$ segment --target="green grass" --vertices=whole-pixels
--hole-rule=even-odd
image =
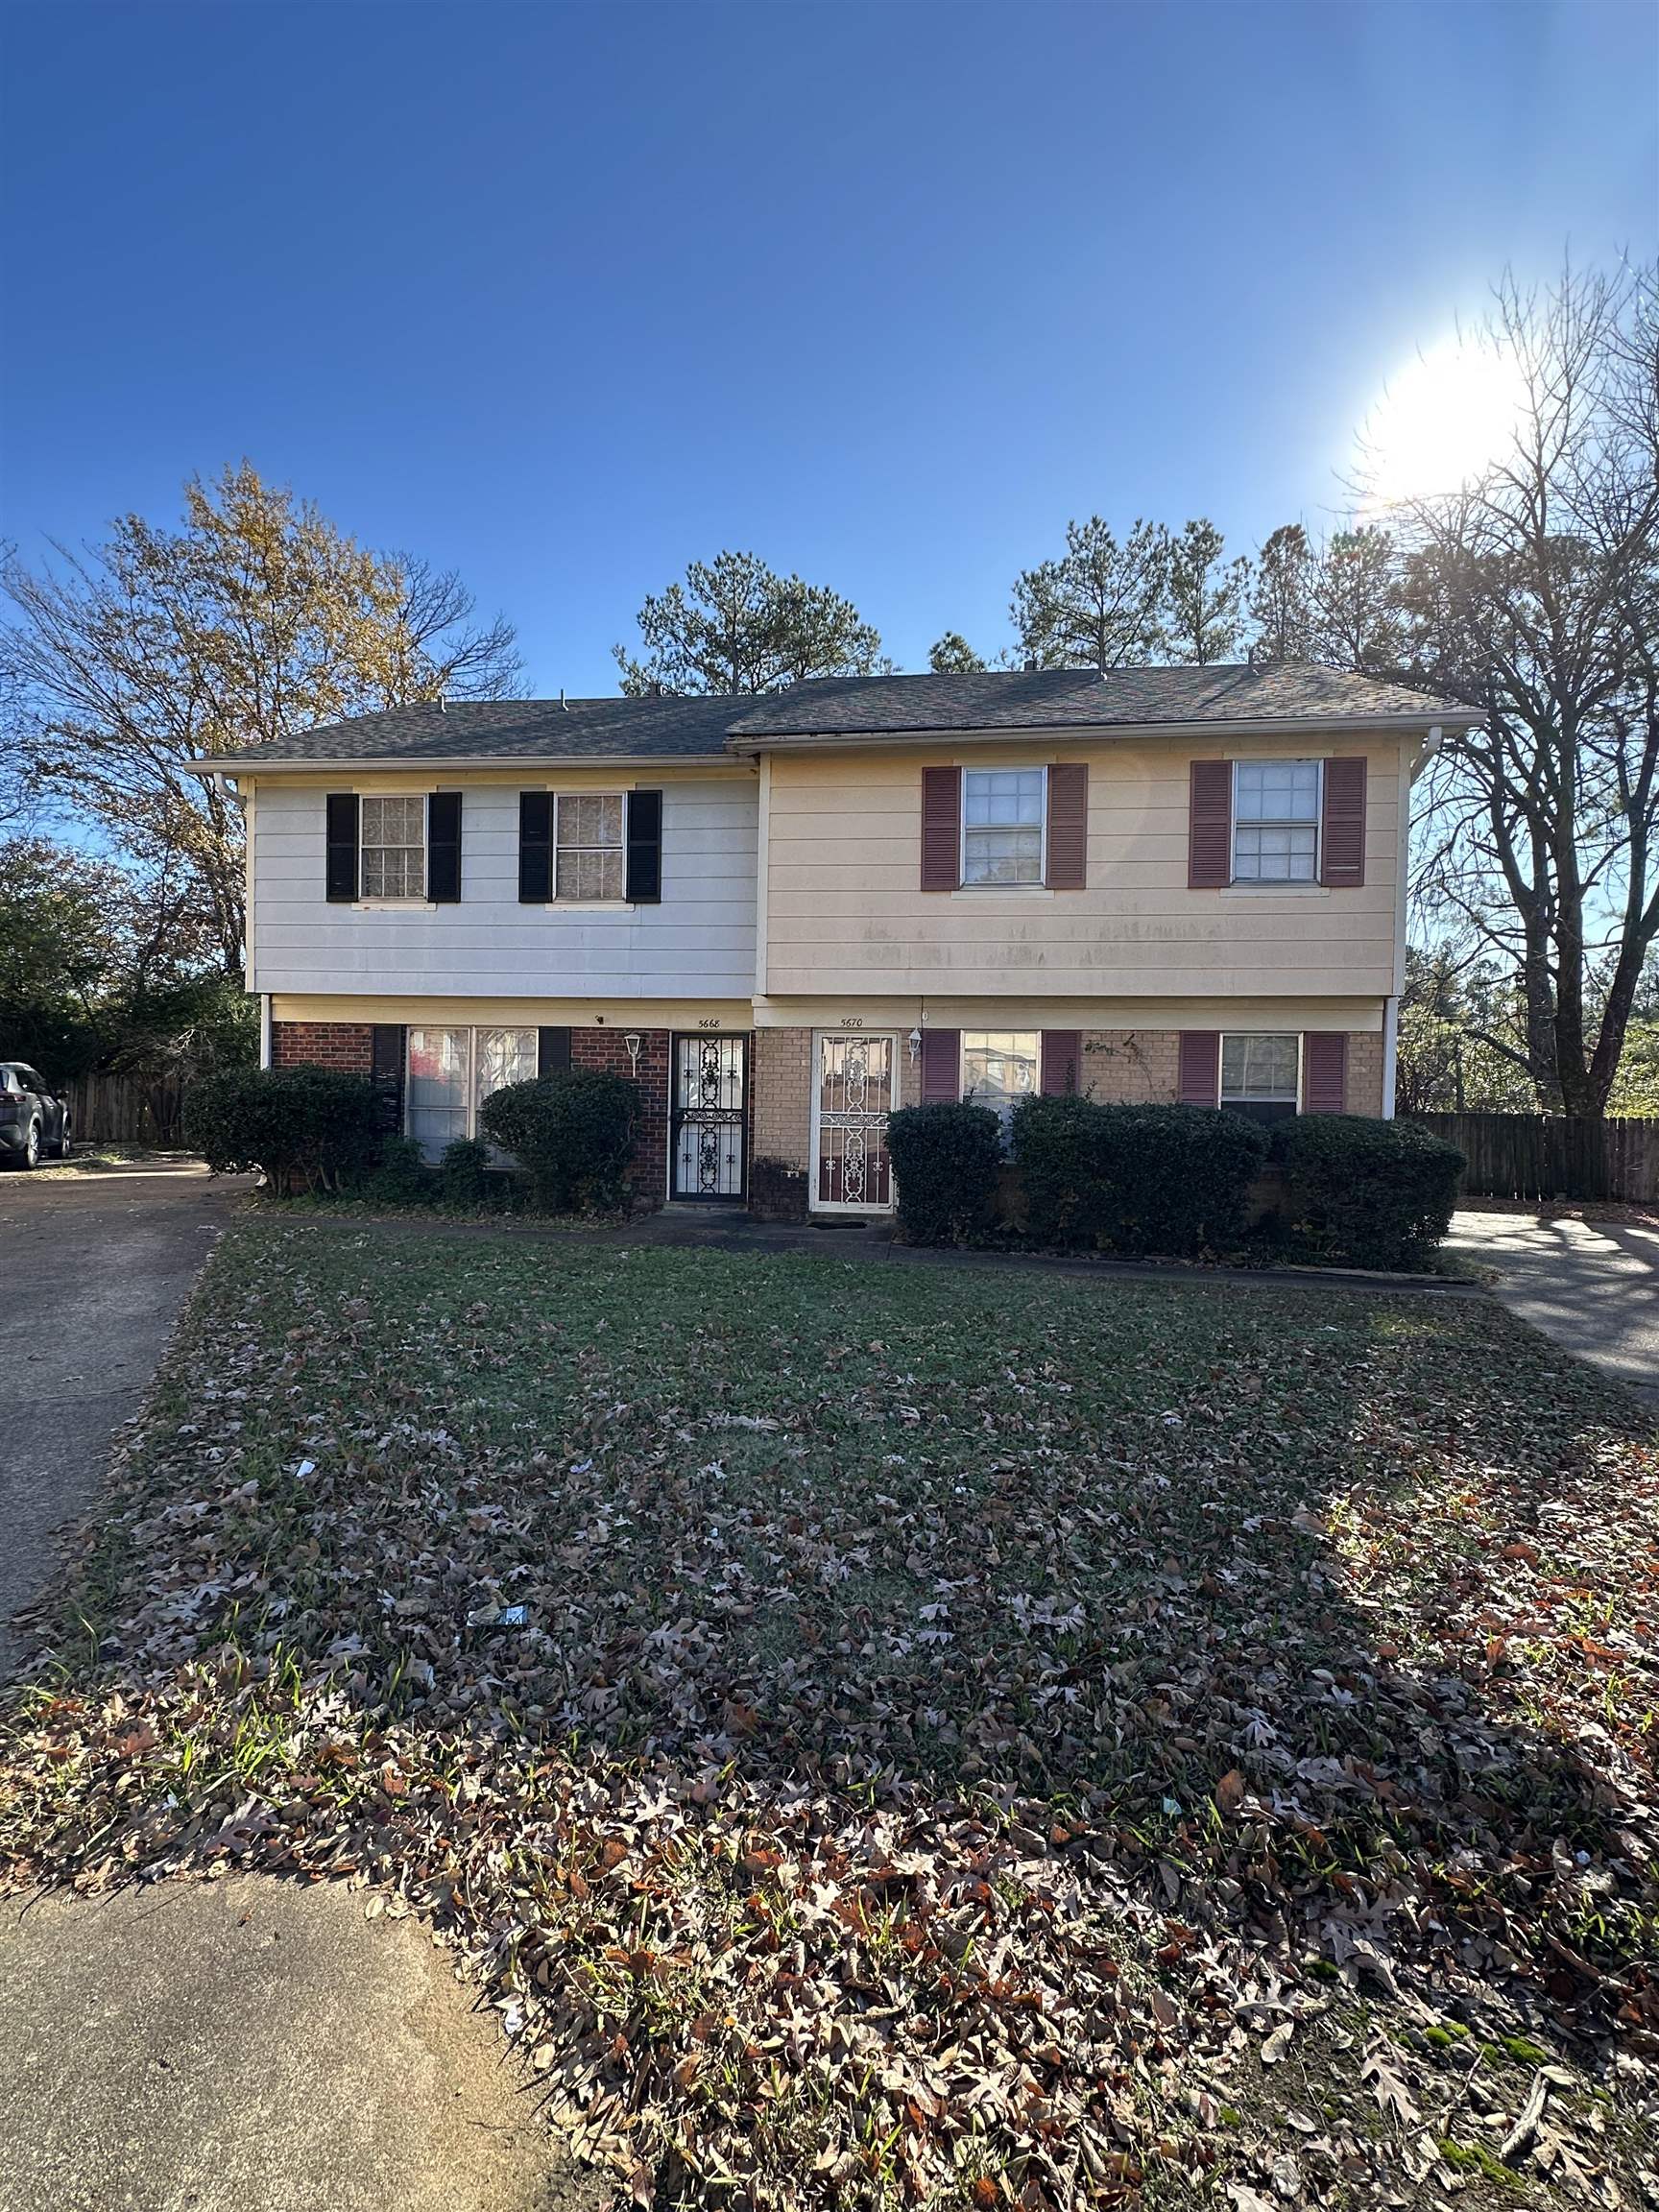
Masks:
[[[63,1604],[61,1636],[16,1706],[0,1783],[0,1843],[17,1880],[214,1862],[371,1872],[445,1918],[527,2041],[556,2038],[555,2101],[590,2150],[673,2176],[741,2174],[757,2202],[857,2204],[1020,2193],[1051,2126],[1090,2148],[1092,2186],[1184,2196],[1209,2169],[1180,2086],[1240,2065],[1229,2009],[1264,1971],[1330,2024],[1312,2088],[1262,2066],[1227,2097],[1229,2158],[1255,2158],[1298,2093],[1346,2111],[1383,2173],[1411,2140],[1357,2075],[1380,1987],[1350,1954],[1359,1929],[1445,2017],[1445,1961],[1501,1945],[1515,1964],[1456,1993],[1508,2080],[1566,2018],[1612,2033],[1601,1994],[1652,1939],[1652,1899],[1620,1841],[1651,1805],[1655,1455],[1623,1399],[1556,1355],[1543,1386],[1531,1338],[1484,1302],[1081,1283],[1061,1277],[451,1237],[290,1214],[248,1217],[218,1247]],[[1390,2065],[1434,2078],[1462,2064],[1460,2025],[1410,2032],[1383,2020]],[[972,2086],[937,2055],[974,2047],[992,2073]],[[1551,1936],[1590,1961],[1592,1984],[1564,1973]]]

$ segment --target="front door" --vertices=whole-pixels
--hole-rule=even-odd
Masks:
[[[812,1126],[814,1171],[812,1205],[819,1212],[871,1212],[892,1208],[893,1190],[886,1134],[888,1113],[898,1105],[898,1037],[887,1033],[825,1033],[816,1038]]]
[[[675,1037],[675,1086],[672,1133],[673,1197],[683,1200],[742,1202],[746,1187],[748,1040],[746,1036],[683,1035]]]

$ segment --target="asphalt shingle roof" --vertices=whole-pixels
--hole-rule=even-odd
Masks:
[[[779,738],[842,734],[876,737],[952,731],[1145,728],[1161,724],[1363,723],[1401,715],[1469,720],[1469,710],[1390,684],[1303,663],[1259,668],[1238,664],[1130,668],[1100,675],[1083,669],[807,680],[775,695],[467,702],[400,708],[310,730],[281,742],[227,752],[216,759],[249,767],[260,762],[353,761],[709,758]]]
[[[732,724],[734,737],[817,733],[874,733],[967,729],[1031,729],[1271,720],[1353,720],[1407,714],[1458,714],[1458,709],[1396,685],[1303,662],[1257,668],[1246,664],[1132,667],[1099,674],[1088,669],[809,680],[756,703]]]

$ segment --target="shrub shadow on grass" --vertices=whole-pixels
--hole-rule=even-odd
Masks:
[[[525,2033],[548,2037],[550,2093],[584,2121],[645,2100],[652,2158],[695,2160],[676,2133],[714,2047],[754,2094],[779,2017],[844,2015],[850,2067],[881,1988],[928,2017],[974,2001],[977,2031],[1041,2073],[1042,2039],[1008,2025],[1031,1992],[1071,2080],[1105,2080],[1143,2032],[1203,2047],[1214,2020],[1337,1989],[1384,2002],[1407,1984],[1473,2023],[1501,2012],[1564,2052],[1648,2018],[1651,1649],[1639,1615],[1650,1555],[1654,1456],[1625,1402],[1486,1307],[1306,1292],[1248,1296],[682,1253],[421,1244],[281,1221],[236,1230],[209,1271],[76,1587],[99,1646],[28,1707],[10,1843],[31,1868],[95,1878],[205,1858],[376,1874],[454,1922]],[[780,2173],[830,2126],[794,2073],[763,2161]],[[1081,2085],[1067,2127],[1118,2126]]]

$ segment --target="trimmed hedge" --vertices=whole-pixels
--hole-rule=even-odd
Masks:
[[[573,1069],[498,1089],[482,1102],[479,1118],[490,1140],[516,1158],[531,1178],[536,1206],[544,1212],[616,1212],[627,1204],[629,1166],[641,1110],[640,1092],[632,1079],[603,1070]]]
[[[1283,1174],[1286,1191],[1286,1225],[1292,1240],[1312,1258],[1383,1269],[1409,1266],[1424,1259],[1449,1229],[1465,1161],[1457,1147],[1413,1122],[1332,1115],[1310,1115],[1282,1121],[1273,1128],[1272,1159]]]
[[[234,1069],[204,1077],[185,1093],[182,1130],[187,1146],[201,1153],[213,1172],[263,1170],[274,1191],[338,1191],[365,1180],[379,1160],[384,1141],[380,1094],[372,1078],[307,1068],[288,1070]]]
[[[446,1206],[462,1210],[481,1209],[491,1197],[491,1156],[489,1146],[480,1140],[461,1138],[449,1142],[442,1155],[438,1170],[441,1200]]]
[[[1179,1256],[1234,1248],[1244,1233],[1250,1190],[1268,1155],[1267,1132],[1248,1117],[1196,1106],[1097,1104],[1080,1097],[1022,1099],[1013,1116],[1013,1144],[1027,1202],[1029,1232],[1035,1241],[1062,1248],[1104,1244],[1124,1253]]]
[[[898,1222],[906,1240],[918,1244],[964,1243],[981,1235],[990,1223],[1002,1158],[1001,1125],[994,1111],[971,1104],[938,1103],[898,1109],[889,1116],[887,1126],[889,1154],[896,1181]]]

